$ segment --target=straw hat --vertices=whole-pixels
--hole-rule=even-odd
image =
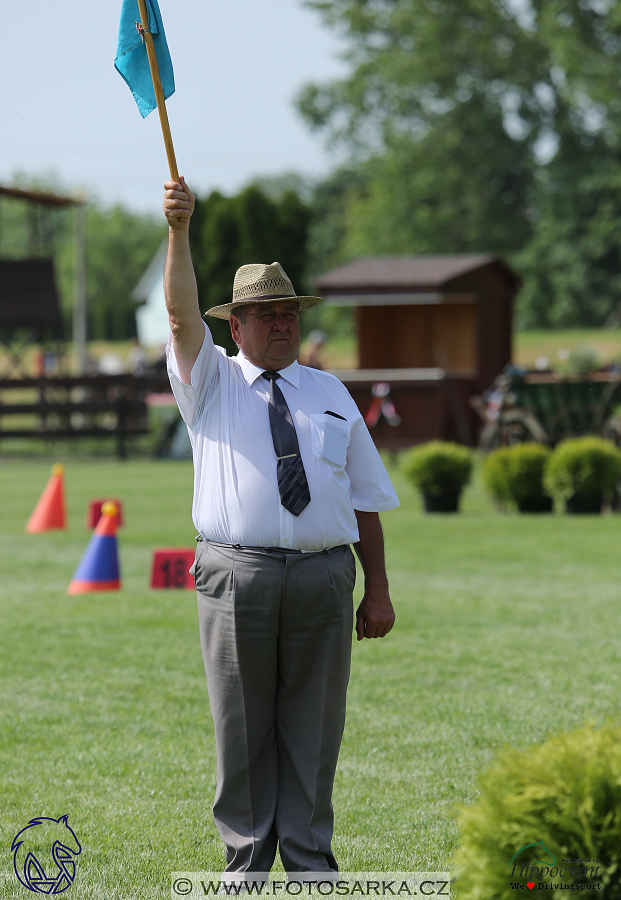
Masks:
[[[227,320],[232,310],[239,306],[260,303],[267,303],[279,300],[295,299],[299,305],[300,310],[319,304],[323,298],[307,296],[297,296],[290,280],[282,267],[277,261],[270,265],[260,264],[253,264],[245,265],[238,269],[235,275],[233,289],[233,302],[216,306],[209,310],[204,314]]]

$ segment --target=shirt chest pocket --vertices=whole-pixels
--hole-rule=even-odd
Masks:
[[[350,438],[350,427],[348,422],[325,414],[311,414],[311,438],[313,454],[318,458],[324,460],[337,467],[344,467],[347,460],[347,450]]]

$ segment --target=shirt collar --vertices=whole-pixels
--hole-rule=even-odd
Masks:
[[[249,385],[253,385],[257,378],[261,376],[265,369],[256,366],[248,360],[240,349],[238,354],[236,360],[241,369],[245,379]],[[300,377],[299,364],[296,359],[290,366],[279,370],[279,375],[297,389],[300,389]]]

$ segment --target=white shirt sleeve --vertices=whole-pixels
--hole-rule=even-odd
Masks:
[[[353,509],[364,512],[381,512],[398,507],[400,504],[387,472],[362,417],[358,416],[352,424],[350,441],[347,453],[346,471],[351,483],[350,493]]]
[[[182,417],[189,429],[195,428],[208,400],[218,388],[219,380],[218,353],[207,325],[203,322],[205,330],[204,340],[196,360],[191,370],[190,385],[183,383],[181,379],[172,340],[172,333],[169,337],[166,349],[167,366],[170,383]]]

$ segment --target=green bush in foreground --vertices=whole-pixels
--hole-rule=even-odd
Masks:
[[[551,451],[544,445],[533,443],[526,443],[510,447],[502,447],[489,454],[483,461],[483,478],[485,486],[495,500],[503,505],[515,506],[524,511],[539,511],[549,502],[549,496],[543,485],[543,476]]]
[[[585,497],[610,496],[621,476],[621,452],[610,442],[598,437],[582,437],[563,441],[556,447],[549,460],[544,477],[544,486],[550,494],[565,500],[574,496]]]
[[[587,727],[553,737],[545,743],[522,750],[508,749],[480,779],[481,794],[474,803],[460,809],[461,843],[454,860],[458,875],[457,885],[459,900],[502,900],[516,896],[511,884],[561,884],[588,885],[599,882],[600,887],[592,890],[576,888],[582,896],[621,900],[621,727],[613,725],[598,729]],[[598,860],[587,864],[573,863],[573,873],[558,874],[564,860]],[[549,888],[551,896],[566,896],[566,889],[559,893]],[[526,873],[532,865],[537,866],[539,874]]]
[[[419,490],[428,495],[457,494],[469,483],[472,474],[473,462],[471,452],[466,448],[451,442],[433,441],[409,450],[403,461],[403,470],[405,474]]]

